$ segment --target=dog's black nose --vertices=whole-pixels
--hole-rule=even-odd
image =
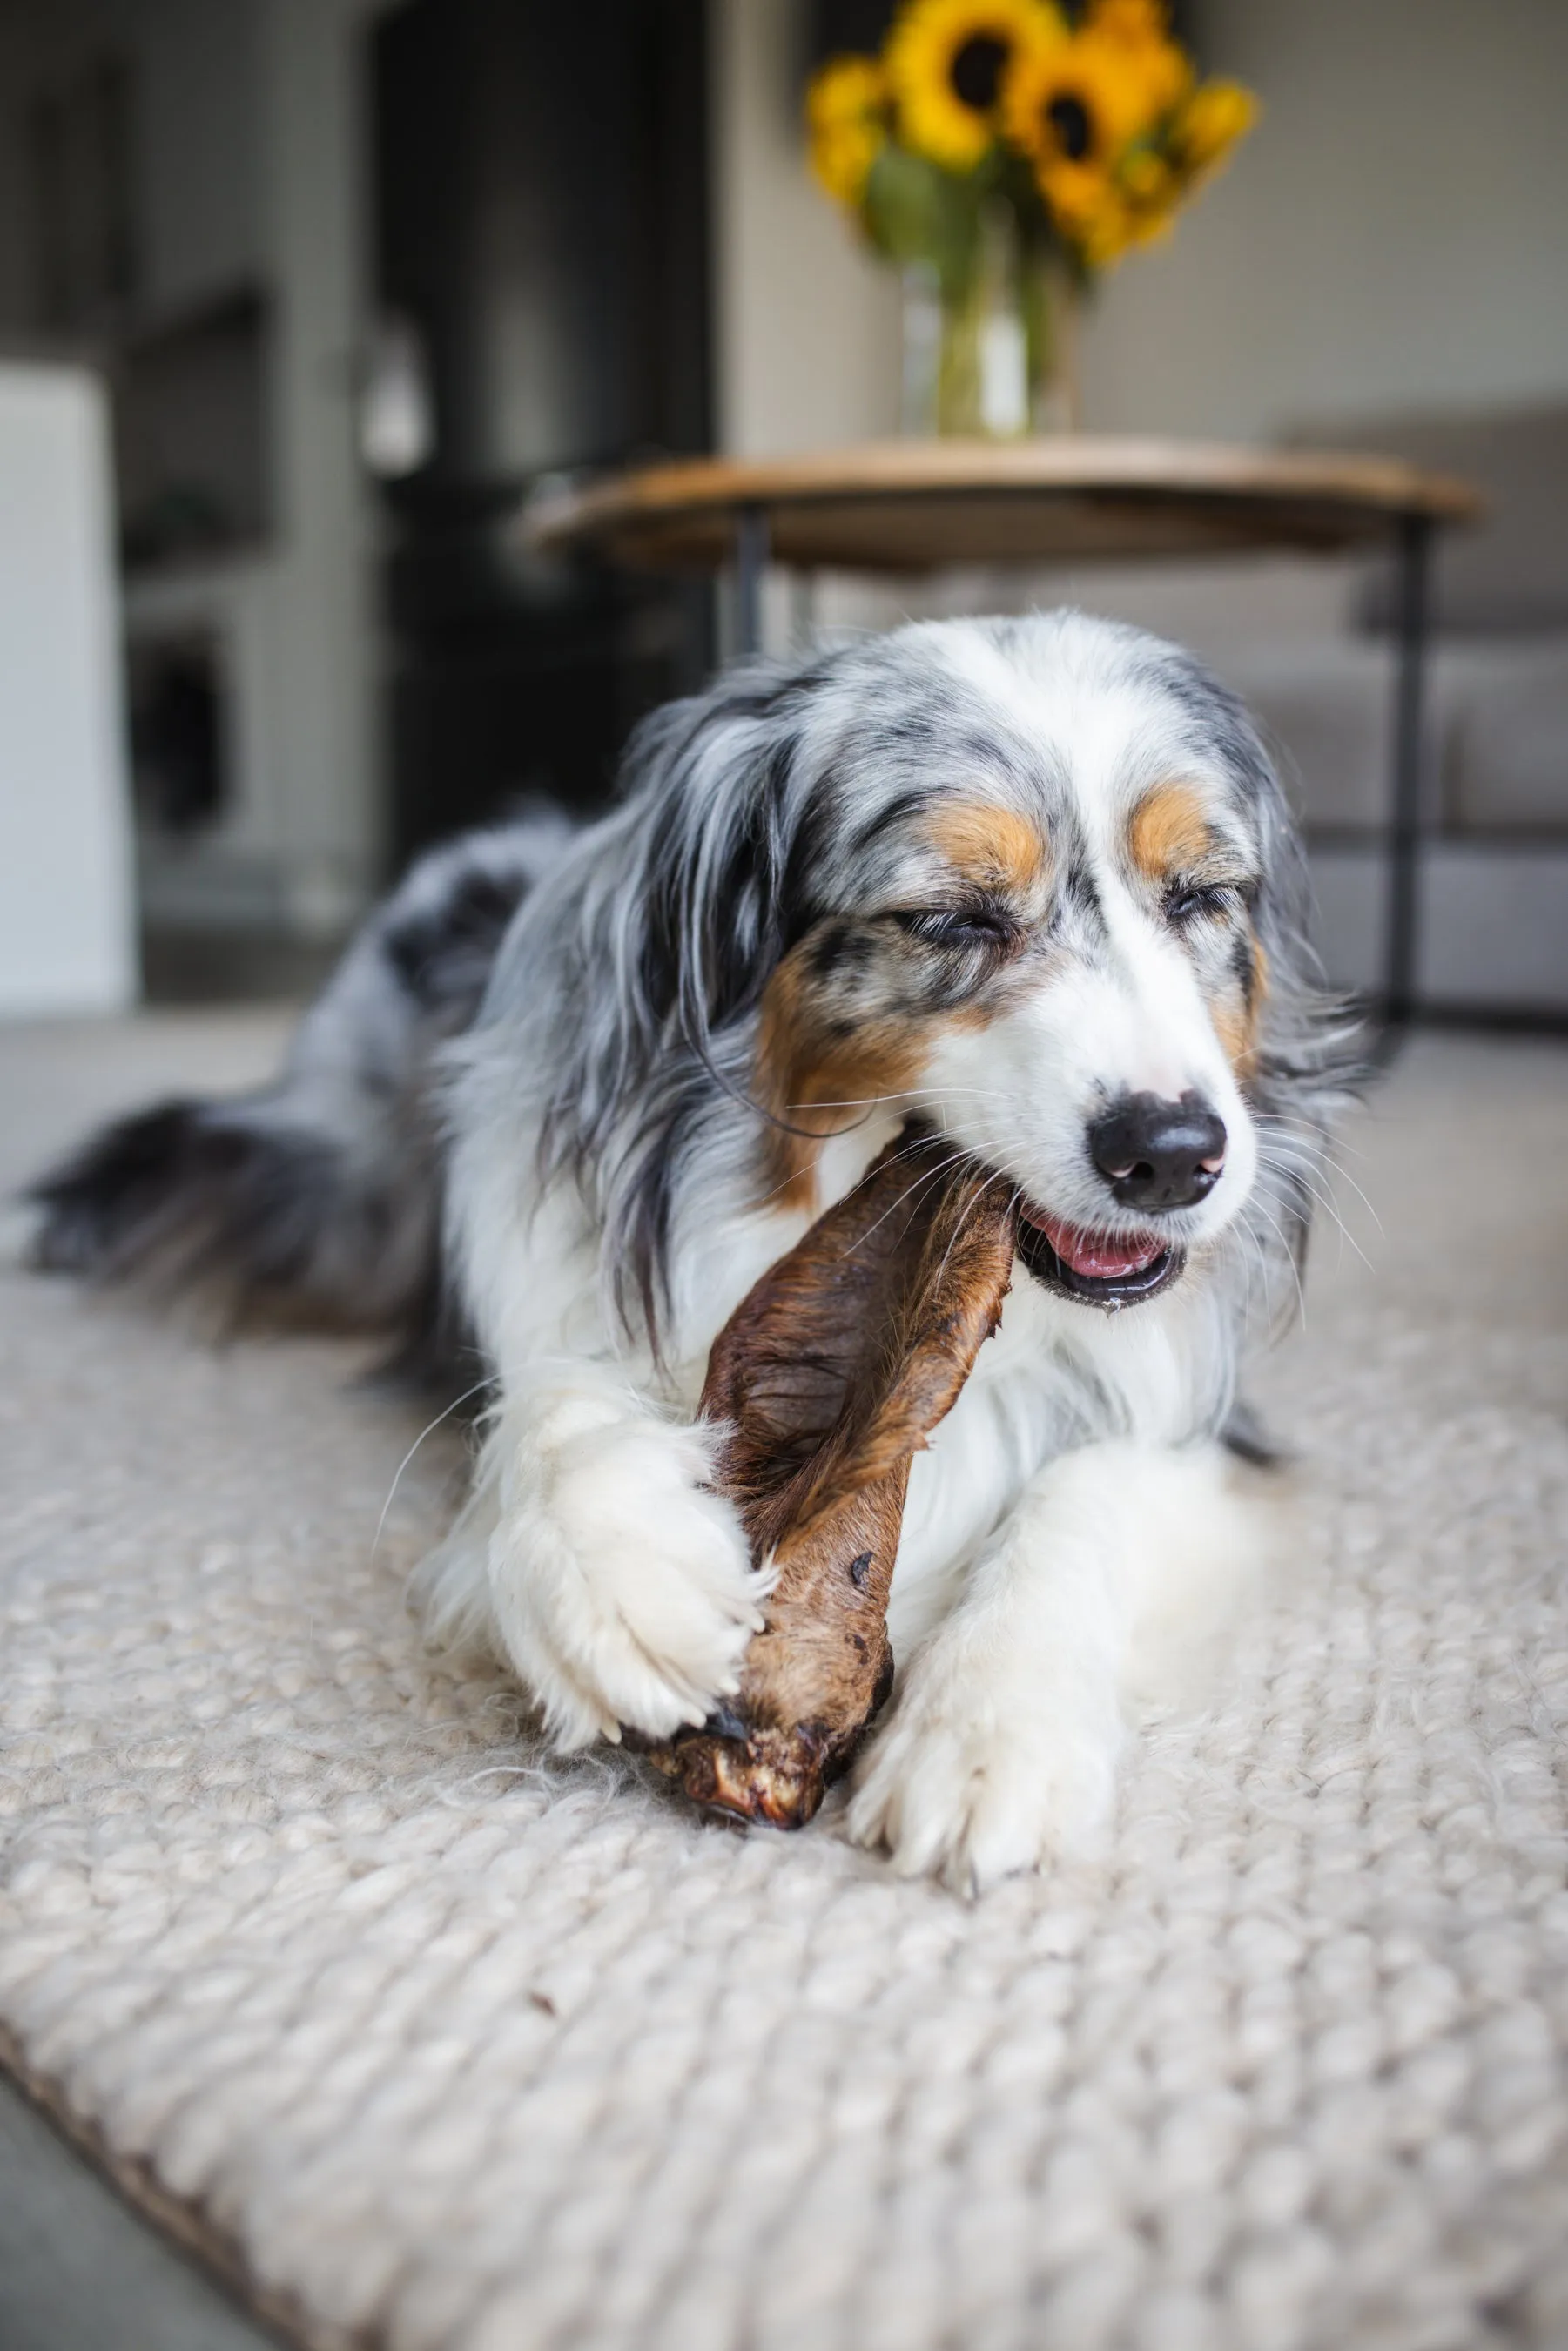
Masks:
[[[1089,1130],[1090,1155],[1118,1204],[1155,1212],[1190,1207],[1211,1190],[1223,1167],[1228,1134],[1220,1118],[1197,1095],[1188,1092],[1176,1101],[1148,1093],[1126,1096]]]

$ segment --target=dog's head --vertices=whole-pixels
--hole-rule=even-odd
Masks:
[[[1071,614],[917,625],[833,653],[797,674],[741,673],[687,720],[677,746],[669,716],[648,798],[641,988],[652,1036],[663,1005],[703,1067],[761,1106],[762,1191],[802,1209],[815,1206],[826,1139],[891,1112],[923,1113],[1020,1195],[1025,1263],[1061,1293],[1103,1306],[1132,1304],[1163,1290],[1239,1218],[1259,1179],[1260,1129],[1302,1112],[1288,1090],[1323,1075],[1319,1008],[1301,945],[1300,861],[1281,796],[1259,737],[1237,702],[1178,650],[1126,629]],[[1305,1187],[1287,1209],[1304,1227]]]
[[[845,709],[826,762],[799,930],[765,986],[757,1040],[757,1090],[777,1119],[771,1158],[803,1205],[811,1196],[818,1138],[889,1099],[925,1113],[1022,1192],[1024,1259],[1037,1276],[1078,1300],[1120,1305],[1153,1296],[1239,1212],[1255,1179],[1257,1140],[1247,1096],[1270,976],[1260,920],[1281,833],[1272,778],[1233,705],[1167,650],[1076,617],[1009,626],[915,629],[882,646],[879,684],[903,672],[907,705],[890,744],[877,713]]]

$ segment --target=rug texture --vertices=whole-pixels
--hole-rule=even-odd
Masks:
[[[9,2060],[141,2198],[313,2344],[618,2351],[1437,2351],[1568,2342],[1568,1846],[1563,1726],[1568,1698],[1568,1054],[1544,1046],[1417,1041],[1343,1155],[1385,1228],[1340,1193],[1371,1268],[1325,1233],[1310,1288],[1309,1332],[1266,1374],[1270,1412],[1304,1448],[1300,1539],[1216,1710],[1141,1740],[1109,1863],[1010,1883],[976,1906],[893,1877],[821,1823],[795,1838],[706,1827],[625,1765],[549,1766],[500,1675],[432,1660],[403,1605],[406,1574],[448,1507],[460,1449],[439,1432],[392,1482],[417,1427],[405,1406],[358,1386],[343,1347],[299,1341],[212,1348],[66,1286],[5,1274],[0,1395],[0,2012]],[[205,1019],[0,1039],[5,1174],[15,1177],[84,1115],[163,1083],[248,1078],[277,1043],[268,1024]]]

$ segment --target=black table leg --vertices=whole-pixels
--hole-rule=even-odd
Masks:
[[[761,590],[769,558],[769,528],[767,511],[758,504],[741,507],[736,524],[736,653],[744,659],[761,652]]]
[[[1415,1006],[1416,988],[1424,744],[1423,713],[1428,614],[1429,558],[1434,527],[1427,516],[1409,514],[1400,517],[1396,541],[1395,698],[1391,809],[1388,839],[1382,1007],[1387,1034],[1395,1035],[1409,1023]]]

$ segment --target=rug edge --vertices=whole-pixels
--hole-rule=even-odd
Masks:
[[[72,2105],[57,2084],[30,2063],[15,2032],[0,2020],[0,2074],[135,2213],[235,2303],[243,2314],[270,2329],[291,2351],[378,2351],[381,2335],[342,2328],[312,2315],[295,2296],[271,2289],[256,2279],[237,2240],[214,2221],[199,2200],[181,2197],[162,2183],[149,2161],[116,2150],[99,2124]]]

